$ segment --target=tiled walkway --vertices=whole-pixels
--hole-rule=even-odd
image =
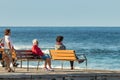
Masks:
[[[26,68],[18,68],[14,69],[17,70],[13,73],[14,72],[9,72],[8,74],[7,70],[6,72],[4,68],[0,67],[0,80],[120,80],[120,71],[115,71],[99,70],[81,69],[77,70],[79,69],[72,70],[66,69],[61,70],[63,69],[54,69],[55,71],[53,72],[49,71],[45,71],[42,69],[37,70],[32,68],[28,72]]]

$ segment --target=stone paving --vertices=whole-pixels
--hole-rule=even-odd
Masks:
[[[84,69],[77,69],[73,70],[67,69],[59,69],[57,68],[53,70],[55,70],[54,72],[48,71],[46,71],[40,68],[41,69],[37,70],[34,68],[30,68],[30,69],[28,72],[26,68],[17,68],[16,67],[15,72],[7,72],[4,68],[0,67],[0,80],[120,80],[120,70],[116,71],[104,70],[96,70],[86,69],[88,70]]]

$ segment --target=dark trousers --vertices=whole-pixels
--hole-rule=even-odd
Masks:
[[[70,65],[72,69],[74,65],[74,61],[70,61]],[[75,57],[78,59],[79,59],[77,56]]]
[[[73,68],[74,62],[75,61],[70,61],[70,65],[72,69]]]

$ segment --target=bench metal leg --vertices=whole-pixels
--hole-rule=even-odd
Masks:
[[[84,55],[83,55],[85,59],[86,63],[85,66],[86,64],[86,70],[87,68],[87,57]]]
[[[83,57],[84,62],[85,60],[85,66],[87,70],[87,64],[88,66],[87,62],[87,58],[85,54],[81,54],[78,56],[82,55]]]
[[[21,67],[22,69],[22,60],[20,61]]]
[[[86,60],[86,70],[87,68],[87,58]]]
[[[29,60],[27,60],[27,71],[29,71]]]
[[[61,69],[63,69],[63,61],[61,61]]]
[[[40,62],[40,60],[38,60],[37,70],[38,70]]]

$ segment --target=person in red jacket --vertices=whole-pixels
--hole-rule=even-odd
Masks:
[[[37,39],[34,39],[33,41],[32,52],[35,57],[40,58],[44,60],[45,60],[44,69],[48,71],[54,71],[51,66],[51,60],[49,55],[45,55],[42,51],[38,46],[39,43]],[[48,69],[47,67],[48,64]]]

